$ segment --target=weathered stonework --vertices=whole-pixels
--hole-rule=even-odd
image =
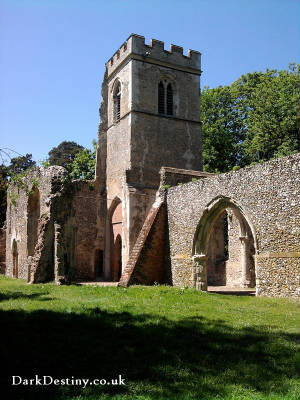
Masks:
[[[53,219],[60,219],[60,200],[63,189],[63,179],[66,173],[63,167],[51,167],[46,169],[41,168],[37,168],[33,170],[17,184],[10,185],[8,193],[7,223],[6,252],[6,275],[21,278],[31,282],[45,281],[54,279],[53,256]],[[36,208],[34,214],[30,208],[31,204]],[[31,202],[31,197],[36,197],[37,201]],[[28,215],[32,217],[28,221]]]
[[[199,230],[199,223],[212,204],[226,198],[225,206],[220,205],[221,212],[228,208],[235,208],[236,203],[251,229],[254,236],[255,250],[255,256],[256,290],[258,295],[298,297],[299,293],[299,259],[300,253],[299,249],[300,235],[299,219],[300,215],[299,208],[300,195],[299,186],[300,158],[298,154],[249,167],[233,172],[201,178],[196,182],[192,182],[184,185],[170,188],[167,195],[167,203],[172,281],[174,285],[196,287],[194,268],[198,268],[201,262],[194,266],[193,255],[197,258],[198,244],[201,238],[197,237]],[[199,254],[203,262],[208,254]]]
[[[11,185],[9,189],[7,218],[6,257],[6,275],[24,279],[31,283],[55,280],[58,284],[82,278],[94,279],[94,253],[97,248],[97,216],[96,197],[94,191],[94,182],[87,181],[75,182],[68,182],[65,169],[61,167],[50,167],[48,168],[37,168],[33,170],[16,185]]]
[[[299,196],[299,154],[219,175],[202,172],[200,108],[200,53],[190,50],[185,57],[182,47],[171,45],[170,51],[165,50],[163,42],[152,40],[148,46],[143,37],[132,34],[107,63],[102,86],[95,181],[69,181],[63,167],[37,168],[29,172],[18,185],[11,185],[9,189],[6,229],[0,231],[0,270],[7,275],[24,279],[31,283],[55,280],[58,284],[86,280],[102,280],[119,281],[119,285],[164,283],[203,290],[212,285],[223,285],[240,288],[256,287],[256,295],[299,297]],[[6,263],[2,258],[6,250]]]
[[[133,34],[127,40],[106,64],[106,72],[102,87],[102,101],[100,109],[101,123],[99,129],[98,159],[101,164],[96,167],[96,185],[107,197],[106,210],[102,210],[105,215],[105,243],[104,278],[112,279],[114,242],[110,233],[115,205],[120,202],[122,206],[122,251],[121,258],[123,271],[127,263],[140,230],[155,198],[160,182],[159,170],[163,166],[201,170],[200,84],[200,52],[189,51],[188,56],[184,56],[182,48],[172,45],[169,52],[165,50],[163,42],[153,40],[147,45],[144,37]],[[172,86],[172,114],[160,113],[158,107],[158,85],[161,80],[170,82]],[[120,97],[116,100],[116,94],[120,90]],[[115,106],[119,103],[117,115]],[[105,162],[101,160],[105,153]]]

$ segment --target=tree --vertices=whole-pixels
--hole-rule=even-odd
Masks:
[[[0,167],[1,172],[0,175],[0,226],[1,228],[4,224],[6,219],[7,199],[7,193],[8,183],[7,176],[3,175],[2,174],[2,167],[6,167],[2,165]]]
[[[235,106],[235,98],[229,86],[221,87],[222,86],[212,89],[205,87],[202,93],[201,104],[201,113],[203,140],[203,166],[205,171],[214,172],[221,172],[229,170],[238,163],[241,157],[241,144],[245,136],[242,119],[238,111]]]
[[[36,162],[32,160],[32,154],[27,154],[24,156],[20,156],[12,158],[8,167],[8,174],[10,177],[14,175],[18,174],[26,170],[35,166]]]
[[[96,150],[97,144],[94,139],[92,143],[93,147],[93,150],[86,148],[78,152],[75,157],[73,161],[69,166],[70,174],[71,179],[94,179],[95,174],[96,154]]]
[[[275,70],[267,70],[264,74],[260,74],[259,79],[253,84],[253,74],[248,74],[232,84],[239,94],[239,102],[242,109],[247,110],[245,120],[247,127],[247,131],[246,138],[243,144],[245,158],[244,162],[248,164],[252,162],[265,161],[275,157],[291,154],[293,152],[299,150],[300,97],[300,65],[290,64],[288,70],[279,71]],[[244,95],[250,91],[251,95]]]
[[[76,143],[72,141],[64,141],[57,146],[58,147],[54,147],[49,151],[48,155],[49,155],[48,161],[50,165],[57,165],[62,166],[68,169],[68,165],[72,163],[74,160],[76,155],[79,151],[83,150],[83,146],[79,145]]]
[[[203,158],[204,170],[212,172],[217,171],[226,172],[236,165],[242,166],[261,161],[265,161],[275,157],[291,154],[299,149],[300,97],[299,83],[300,73],[300,67],[290,63],[288,70],[279,71],[275,70],[270,71],[249,73],[242,76],[230,86],[220,87],[213,89],[207,87],[202,91],[201,114],[203,137]]]

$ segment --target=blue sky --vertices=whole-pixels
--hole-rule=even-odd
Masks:
[[[244,73],[256,71],[263,71],[267,68],[286,69],[289,62],[299,62],[299,25],[300,13],[299,0],[106,0],[0,0],[0,148],[10,148],[22,154],[32,153],[35,160],[45,159],[49,150],[64,140],[73,140],[86,147],[90,147],[92,139],[96,138],[99,119],[100,92],[105,63],[132,32],[145,36],[147,44],[153,38],[164,41],[167,49],[171,43],[183,46],[185,54],[189,48],[202,52],[202,89],[205,84],[213,87],[230,84]]]

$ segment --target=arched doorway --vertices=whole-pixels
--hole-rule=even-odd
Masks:
[[[28,199],[27,212],[27,255],[30,256],[34,255],[34,252],[38,237],[38,222],[40,215],[40,194],[38,188],[34,188]]]
[[[228,286],[238,288],[251,288],[255,287],[255,254],[257,247],[255,233],[249,218],[244,211],[236,202],[229,198],[223,197],[219,197],[208,204],[200,220],[195,236],[193,248],[193,265],[195,288],[203,290],[207,290],[207,286]]]
[[[118,198],[113,206],[113,210],[111,214],[110,223],[110,265],[111,277],[113,281],[119,281],[121,276],[122,270],[122,203]]]
[[[14,238],[12,245],[12,277],[18,278],[18,252],[17,243],[15,239]]]
[[[113,265],[112,266],[113,280],[115,281],[119,281],[121,277],[122,269],[122,240],[120,235],[119,233],[114,241],[113,251],[112,260]]]

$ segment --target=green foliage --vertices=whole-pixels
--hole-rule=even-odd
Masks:
[[[242,167],[239,166],[235,166],[231,169],[234,171],[236,171],[240,169]]]
[[[25,170],[21,172],[20,173],[11,175],[10,179],[10,183],[17,186],[19,189],[24,188],[26,188],[27,185],[25,184],[24,179],[27,175],[29,171],[27,170]]]
[[[67,169],[68,175],[62,180],[67,180],[71,179],[74,180],[79,179],[90,180],[94,179],[95,175],[96,153],[97,144],[94,139],[92,142],[92,149],[84,148],[74,142],[70,142],[64,141],[58,146],[52,149],[49,153],[49,158],[46,160],[40,161],[41,165],[42,165],[46,168],[52,165],[57,165],[62,166]]]
[[[9,172],[9,176],[16,176],[16,175],[21,173],[29,168],[33,168],[36,164],[36,162],[32,160],[32,154],[27,154],[24,156],[19,156],[11,159],[10,165],[8,166]]]
[[[299,149],[300,99],[300,65],[290,64],[288,70],[279,71],[275,70],[268,70],[264,73],[260,72],[249,73],[242,76],[230,86],[220,87],[213,89],[205,87],[202,93],[201,112],[201,118],[203,126],[203,158],[204,170],[212,172],[223,172],[231,170],[235,165],[243,167],[254,162],[265,161],[277,157],[292,154]]]
[[[162,189],[165,189],[166,190],[170,188],[172,186],[168,184],[164,184],[166,185],[162,185]]]
[[[91,142],[93,146],[93,150],[88,149],[86,148],[79,151],[76,155],[73,161],[68,165],[68,169],[70,172],[70,178],[74,180],[77,179],[92,180],[95,176],[96,152],[97,145],[95,141]]]
[[[83,146],[79,145],[76,143],[72,141],[63,141],[56,147],[54,147],[49,151],[48,156],[49,154],[48,160],[46,160],[49,164],[50,165],[56,165],[64,167],[68,169],[69,164],[73,162],[75,158],[77,153],[83,150]]]
[[[206,86],[202,92],[201,107],[201,115],[203,138],[203,167],[204,171],[215,172],[222,172],[230,170],[241,158],[241,144],[245,137],[245,135],[242,118],[235,106],[235,98],[230,86],[220,87],[214,89],[210,89]]]
[[[46,160],[39,160],[39,162],[44,168],[48,168],[50,165],[50,163],[48,159],[44,159]]]
[[[245,156],[244,163],[248,164],[255,161],[265,161],[275,157],[287,155],[299,149],[300,100],[300,65],[290,64],[288,70],[279,71],[275,70],[268,70],[264,73],[246,74],[233,84],[234,89],[239,94],[238,101],[240,104],[240,109],[244,111],[245,120],[247,125],[247,134],[243,146]]]
[[[0,227],[2,227],[5,221],[6,217],[7,199],[7,195],[8,181],[0,175]],[[1,165],[0,167],[1,169]]]
[[[299,307],[297,303],[283,299],[220,295],[157,285],[153,287],[136,286],[128,288],[85,286],[57,286],[53,284],[28,285],[25,281],[0,277],[0,311],[1,323],[5,328],[0,331],[2,347],[1,361],[5,366],[1,391],[3,398],[73,400],[77,399],[98,400],[116,399],[121,400],[141,399],[147,400],[299,400]],[[114,378],[121,374],[125,379],[126,386],[90,386],[85,388],[78,386],[11,386],[11,375],[34,377],[36,373],[61,378],[70,377],[83,378]]]

